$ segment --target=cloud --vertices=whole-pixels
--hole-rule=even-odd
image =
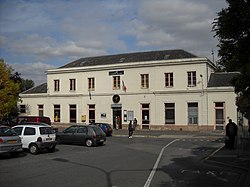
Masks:
[[[43,64],[45,69],[47,64],[57,67],[76,59],[83,57],[94,56],[116,53],[125,53],[131,51],[138,51],[168,49],[173,49],[180,48],[201,56],[210,56],[211,50],[218,44],[211,31],[212,27],[212,22],[220,8],[225,6],[225,2],[216,0],[205,1],[203,0],[136,0],[107,0],[103,1],[95,0],[52,0],[35,1],[23,0],[1,0],[0,7],[0,57],[13,64],[23,63],[17,68],[21,68],[23,76],[31,72],[23,70],[24,66],[31,66],[31,64]]]
[[[212,24],[214,13],[206,4],[202,3],[195,3],[191,1],[177,0],[173,1],[169,0],[158,0],[154,1],[146,1],[139,9],[139,16],[132,22],[130,27],[134,30],[127,32],[131,34],[136,35],[137,41],[137,46],[155,46],[171,48],[171,47],[189,48],[196,44],[200,46],[200,42],[203,41],[203,45],[206,46],[206,39],[212,35],[211,32]],[[197,40],[198,37],[200,40]]]
[[[36,63],[32,63],[20,64],[14,63],[16,64],[10,64],[14,70],[16,73],[16,71],[21,74],[21,78],[25,79],[29,79],[34,81],[36,86],[42,83],[46,82],[46,76],[45,72],[49,69],[56,68],[55,66],[39,62]]]

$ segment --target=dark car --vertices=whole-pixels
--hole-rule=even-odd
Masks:
[[[110,124],[106,123],[94,123],[94,125],[96,125],[100,127],[103,131],[104,133],[105,131],[106,136],[112,136],[113,131]]]
[[[58,143],[73,144],[81,144],[85,145],[89,147],[96,145],[103,145],[106,140],[106,135],[99,126],[93,125],[73,125],[69,127],[62,132],[58,132],[56,135],[56,139]]]
[[[22,150],[22,144],[21,139],[18,135],[14,130],[7,126],[0,126],[0,154],[3,153],[10,153],[11,156],[17,157]]]

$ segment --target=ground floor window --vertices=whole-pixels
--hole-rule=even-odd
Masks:
[[[89,123],[95,123],[95,105],[89,105]]]
[[[198,103],[188,103],[188,124],[198,124]]]
[[[165,103],[165,124],[175,124],[175,103]]]
[[[150,124],[150,104],[141,104],[142,119],[142,124]]]
[[[44,106],[42,105],[38,105],[38,114],[39,116],[43,116],[44,114]]]
[[[224,107],[225,103],[223,102],[215,102],[215,121],[216,125],[215,123],[216,127],[214,127],[218,130],[222,130],[223,129],[225,124],[224,125],[225,121],[225,117],[224,113],[225,109]]]
[[[78,121],[76,120],[77,118],[76,119],[77,114],[76,116],[77,112],[76,113],[77,110],[76,105],[69,105],[70,111],[70,121],[71,123],[75,123]]]
[[[54,122],[60,122],[60,105],[54,105]]]

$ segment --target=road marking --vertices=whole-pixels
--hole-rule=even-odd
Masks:
[[[159,163],[162,156],[163,152],[165,149],[166,148],[172,144],[177,141],[179,141],[179,139],[176,139],[172,141],[162,148],[158,157],[150,174],[144,186],[145,187],[149,187],[151,182],[153,178]]]

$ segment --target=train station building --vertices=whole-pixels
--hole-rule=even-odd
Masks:
[[[54,125],[68,125],[74,123],[79,123],[102,122],[109,123],[114,127],[126,128],[130,120],[137,119],[140,128],[145,129],[201,130],[209,130],[224,129],[229,117],[237,122],[237,115],[236,96],[230,81],[238,73],[215,72],[216,67],[215,64],[205,57],[199,57],[183,50],[165,50],[161,51],[140,52],[101,56],[81,58],[58,68],[47,70],[47,82],[24,92],[20,94],[22,100],[19,104],[20,115],[33,115],[46,116],[50,117]]]

